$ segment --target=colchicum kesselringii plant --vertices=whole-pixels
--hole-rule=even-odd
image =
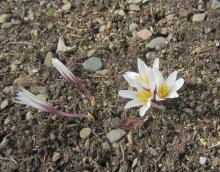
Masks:
[[[58,115],[72,118],[77,119],[88,118],[91,120],[93,120],[93,118],[91,114],[90,113],[86,114],[69,113],[58,110],[47,102],[43,100],[31,93],[27,90],[23,88],[21,88],[18,92],[15,99],[16,99],[15,102],[21,104],[27,105],[35,108],[39,110],[51,113],[54,113]],[[80,81],[66,66],[57,59],[53,58],[52,61],[53,66],[58,70],[65,79],[74,85],[75,85],[89,98],[93,98],[90,92]]]
[[[128,102],[125,106],[126,109],[138,106],[142,106],[139,111],[139,116],[143,117],[148,109],[152,106],[152,102],[157,102],[165,100],[169,98],[175,98],[179,96],[177,92],[183,85],[184,83],[184,79],[182,78],[176,80],[177,76],[177,71],[172,72],[168,77],[166,80],[159,69],[159,60],[157,57],[154,61],[153,66],[152,68],[147,66],[142,60],[138,59],[138,73],[134,72],[127,72],[123,75],[131,87],[133,87],[137,90],[134,91],[130,90],[120,90],[119,92],[119,96],[126,98],[132,99],[132,100]]]

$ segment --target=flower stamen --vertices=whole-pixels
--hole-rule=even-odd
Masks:
[[[166,83],[162,83],[159,87],[158,92],[159,92],[159,96],[162,98],[166,98],[164,97],[168,96],[169,92],[169,88]]]
[[[152,93],[148,90],[144,90],[146,91],[142,91],[138,92],[138,99],[144,102],[148,102],[148,100],[152,97]]]

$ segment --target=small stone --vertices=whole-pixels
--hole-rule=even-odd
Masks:
[[[141,2],[143,0],[127,0],[127,3],[130,4],[137,4]]]
[[[56,152],[53,154],[52,161],[55,162],[61,158],[61,154],[58,152]]]
[[[49,51],[46,55],[46,57],[44,61],[44,65],[48,67],[52,67],[52,60],[53,56],[52,52]]]
[[[198,105],[196,108],[196,112],[201,113],[202,113],[203,109],[202,110],[202,105]]]
[[[110,141],[112,143],[119,141],[126,133],[124,130],[120,129],[114,129],[112,130],[106,135],[107,137]]]
[[[0,144],[0,151],[7,147],[8,143],[9,143],[9,139],[6,137],[4,137]]]
[[[104,150],[110,150],[111,148],[108,142],[104,142],[103,144],[102,142],[102,146]]]
[[[3,14],[1,15],[0,16],[0,24],[2,24],[8,21],[10,17],[10,14]]]
[[[84,61],[83,66],[83,68],[87,70],[92,72],[100,70],[102,67],[102,63],[100,58],[94,57],[89,58],[88,60]]]
[[[3,92],[7,94],[12,93],[13,90],[13,86],[8,86],[4,88],[3,91]]]
[[[207,161],[207,158],[205,157],[199,157],[199,162],[201,165],[205,165]]]
[[[161,31],[162,36],[163,35],[167,35],[168,33],[168,29],[166,28],[162,28]]]
[[[96,52],[96,49],[92,49],[87,52],[87,56],[90,57]]]
[[[218,99],[214,99],[214,106],[218,106],[219,102],[219,100]]]
[[[212,161],[212,165],[215,166],[219,165],[220,164],[220,160],[219,157],[214,157],[214,159]]]
[[[109,72],[107,69],[103,69],[103,70],[96,71],[96,75],[97,74],[104,76]]]
[[[88,138],[85,142],[85,146],[86,150],[89,150],[90,146],[90,140]]]
[[[121,16],[125,16],[126,14],[124,10],[120,9],[121,10],[116,10],[115,13]]]
[[[69,13],[72,5],[70,4],[72,3],[66,3],[66,4],[62,6],[62,10],[66,13]]]
[[[205,15],[205,13],[202,13],[198,14],[194,14],[192,18],[192,21],[195,22],[203,21],[205,18],[206,13]]]
[[[212,3],[211,7],[212,9],[216,9],[220,8],[220,0],[213,0]]]
[[[219,77],[216,81],[217,87],[220,87],[220,79]]]
[[[136,30],[139,26],[135,23],[131,23],[129,26],[129,31],[132,32]]]
[[[118,117],[114,117],[116,118],[112,118],[111,123],[111,127],[114,128],[118,128],[120,124],[120,118]]]
[[[189,108],[184,108],[183,111],[189,114],[193,114],[193,110]]]
[[[11,121],[10,118],[6,118],[4,121],[4,125],[8,125]]]
[[[7,23],[3,23],[1,27],[3,29],[8,29],[14,24],[9,22]]]
[[[107,26],[103,25],[99,28],[99,32],[104,32],[106,28],[106,27]]]
[[[154,148],[150,147],[148,148],[151,154],[156,157],[158,154]]]
[[[136,158],[133,160],[132,167],[133,168],[137,165],[138,159],[139,158]]]
[[[31,111],[28,111],[26,114],[26,121],[32,120],[33,119],[33,115],[32,115]]]
[[[50,141],[51,139],[52,141],[56,139],[56,137],[54,133],[52,131],[49,136],[50,137]]]
[[[1,109],[5,109],[8,105],[8,100],[6,99],[3,101],[2,102],[0,106]]]
[[[153,60],[157,58],[158,58],[158,57],[157,53],[153,52],[148,52],[145,57],[146,57],[147,60]]]
[[[129,7],[130,10],[133,11],[140,11],[140,7],[138,5],[134,4],[130,4]]]
[[[127,172],[128,171],[128,167],[127,163],[124,163],[120,168],[118,172]]]
[[[83,128],[80,132],[80,137],[85,140],[85,139],[89,138],[89,137],[91,134],[91,129],[89,128]]]
[[[163,46],[167,41],[166,38],[162,37],[157,37],[153,39],[148,43],[146,44],[146,48],[150,48],[154,49],[154,48]]]
[[[148,29],[144,29],[142,30],[138,32],[137,31],[137,36],[142,39],[145,40],[146,40],[151,36],[152,36],[151,30],[150,32]]]

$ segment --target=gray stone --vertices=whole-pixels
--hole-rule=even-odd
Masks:
[[[192,18],[192,21],[195,22],[203,21],[205,19],[205,15],[207,14],[204,13],[200,13],[198,14],[194,14]]]
[[[44,61],[44,65],[48,67],[52,67],[52,59],[53,55],[52,52],[48,52],[46,55],[46,57]]]
[[[0,16],[0,23],[2,24],[8,21],[10,17],[10,14],[3,14],[1,15]]]
[[[13,86],[8,86],[4,88],[3,91],[3,92],[7,94],[12,93],[13,90]]]
[[[201,165],[205,165],[207,161],[207,158],[205,157],[199,157],[199,162]]]
[[[108,142],[103,142],[102,145],[103,149],[106,150],[110,150],[111,148]]]
[[[69,13],[72,5],[70,4],[72,3],[66,3],[66,4],[62,6],[62,10],[66,13]]]
[[[143,0],[127,0],[127,3],[130,4],[136,4],[141,2]]]
[[[153,60],[157,58],[158,58],[158,57],[157,53],[153,52],[148,52],[146,55],[146,59],[149,60]]]
[[[5,109],[8,105],[8,100],[6,98],[3,102],[2,100],[0,107],[1,109]]]
[[[114,117],[116,118],[112,118],[111,122],[111,126],[112,128],[116,128],[119,127],[120,123],[120,118],[118,117]]]
[[[139,5],[134,4],[130,4],[129,7],[130,10],[133,11],[140,11],[140,9]]]
[[[100,70],[102,67],[102,63],[100,58],[94,57],[89,58],[88,60],[84,61],[83,66],[83,68],[87,70],[92,72]]]
[[[13,24],[14,23],[6,22],[8,23],[3,23],[1,27],[2,29],[6,29],[10,28]]]
[[[131,23],[129,26],[129,31],[132,32],[136,30],[139,26],[135,23]]]
[[[110,141],[112,143],[119,141],[126,133],[124,130],[120,129],[114,129],[112,130],[106,135],[107,137]]]
[[[162,37],[157,37],[153,39],[148,43],[146,45],[147,48],[152,48],[153,49],[154,48],[163,46],[167,41],[166,38]]]
[[[61,158],[61,154],[58,152],[56,152],[53,154],[52,161],[55,162]]]
[[[220,8],[220,0],[213,0],[212,3],[211,7],[212,9],[216,9]]]
[[[118,172],[127,172],[128,171],[128,167],[127,163],[124,163],[120,168]]]

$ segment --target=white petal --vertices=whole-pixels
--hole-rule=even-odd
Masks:
[[[149,110],[149,109],[151,106],[151,101],[150,101],[148,102],[147,103],[147,104],[141,107],[139,111],[139,114],[142,118],[144,116],[147,110]]]
[[[158,94],[156,94],[156,98],[155,96],[156,101],[161,101],[166,100],[164,98],[160,98]]]
[[[184,79],[182,78],[180,78],[177,80],[176,81],[172,87],[171,90],[173,91],[177,91],[182,87],[184,83]]]
[[[65,45],[64,40],[63,36],[62,38],[61,36],[58,41],[58,43],[56,53],[63,52],[69,52],[73,51],[76,47],[76,46],[69,47]]]
[[[141,87],[139,83],[138,84],[138,80],[139,74],[134,72],[126,72],[123,76],[127,82],[128,82],[130,86],[137,88],[139,91],[141,88]]]
[[[150,89],[151,92],[154,92],[156,84],[155,80],[155,76],[153,70],[149,70],[148,72],[148,76],[149,80],[148,89]]]
[[[157,88],[164,82],[164,79],[162,73],[158,70],[153,70],[152,69],[155,80]]]
[[[175,91],[171,91],[167,97],[165,98],[174,98],[179,97],[178,93]]]
[[[149,68],[142,60],[138,58],[138,70],[141,75],[146,75],[146,71],[150,69]]]
[[[124,90],[120,90],[119,92],[119,96],[126,98],[135,99],[137,96],[137,92],[136,91]]]
[[[153,63],[153,68],[158,69],[159,69],[159,58],[156,58]]]
[[[177,71],[175,71],[171,73],[168,77],[166,81],[168,88],[171,88],[175,82],[176,80],[177,75]]]
[[[134,99],[136,100],[132,100],[128,102],[125,106],[125,109],[132,108],[133,107],[140,106],[144,104],[145,103],[140,101],[140,100]]]

